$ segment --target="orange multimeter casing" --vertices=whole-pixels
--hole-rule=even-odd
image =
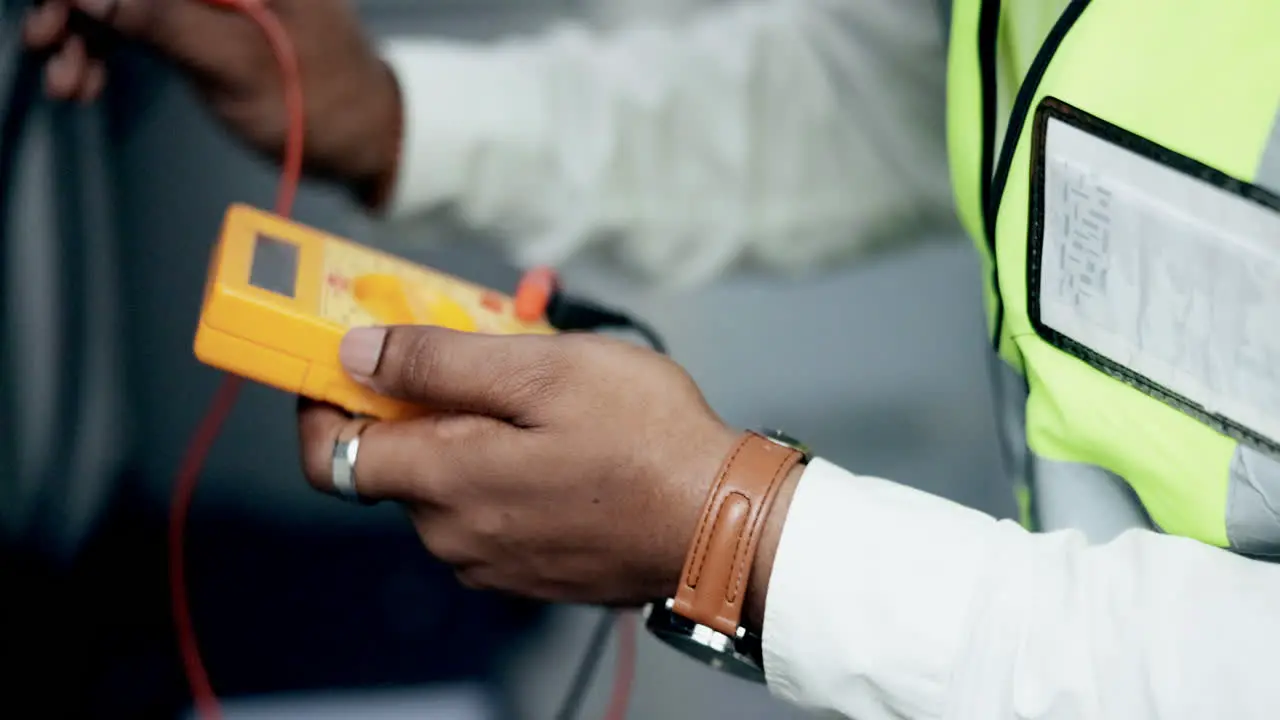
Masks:
[[[543,321],[521,321],[510,297],[249,206],[234,205],[228,209],[213,255],[194,346],[197,358],[205,364],[278,389],[340,406],[353,413],[393,420],[422,414],[424,409],[380,395],[349,378],[340,365],[338,353],[341,337],[352,327],[381,325],[426,324],[490,334],[551,334],[556,331]]]

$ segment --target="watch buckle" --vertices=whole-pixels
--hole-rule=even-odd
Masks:
[[[714,668],[753,682],[760,683],[764,681],[763,668],[743,653],[741,644],[749,636],[746,628],[739,625],[733,637],[679,615],[674,610],[674,598],[665,601],[660,607],[654,604],[645,605],[644,612],[647,628],[660,639]]]

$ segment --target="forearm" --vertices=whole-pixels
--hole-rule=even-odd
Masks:
[[[1280,688],[1265,674],[1271,652],[1280,638],[1280,567],[1248,560],[1185,539],[1134,531],[1107,545],[1088,546],[1076,532],[1032,535],[1017,526],[900,485],[852,474],[815,460],[796,487],[768,578],[754,578],[768,586],[763,625],[768,678],[774,692],[799,704],[861,718],[995,718],[1122,717],[1128,720],[1214,717],[1269,718],[1280,703]]]
[[[849,3],[818,0],[778,0],[721,7],[682,27],[638,26],[608,36],[570,25],[543,36],[485,46],[406,39],[387,45],[384,52],[399,76],[405,104],[405,133],[398,177],[389,211],[402,215],[450,204],[472,226],[496,232],[520,261],[558,263],[588,244],[613,241],[631,267],[672,280],[705,278],[745,256],[783,267],[801,267],[869,245],[922,218],[944,216],[950,211],[942,142],[942,54],[928,0]]]

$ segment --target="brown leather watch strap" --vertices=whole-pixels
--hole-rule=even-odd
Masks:
[[[754,432],[747,432],[727,456],[710,492],[690,547],[672,609],[678,615],[732,637],[737,633],[758,542],[779,487],[803,455],[800,451],[778,444]]]

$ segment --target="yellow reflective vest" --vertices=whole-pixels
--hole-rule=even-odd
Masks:
[[[959,214],[984,259],[987,312],[994,350],[1021,379],[1025,397],[1022,433],[1031,458],[1027,472],[1106,473],[1130,485],[1156,528],[1254,556],[1280,555],[1280,0],[955,0],[951,11],[948,92],[949,154]]]

